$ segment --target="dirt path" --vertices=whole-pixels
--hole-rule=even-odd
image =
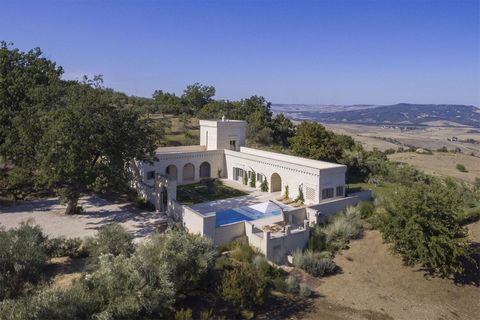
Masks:
[[[420,269],[404,267],[401,258],[390,254],[378,231],[367,231],[363,239],[352,241],[350,250],[345,250],[334,259],[342,269],[344,273],[318,280],[315,292],[322,297],[317,298],[317,306],[313,311],[306,315],[304,319],[317,319],[323,313],[325,303],[333,304],[331,308],[340,308],[342,318],[347,319],[470,319],[479,319],[480,313],[480,288],[472,285],[455,285],[451,280],[427,277]],[[471,234],[479,235],[480,229],[480,221],[469,228]]]

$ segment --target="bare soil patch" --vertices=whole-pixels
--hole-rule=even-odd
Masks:
[[[320,319],[326,302],[340,309],[335,314],[344,319],[470,319],[477,319],[480,312],[480,287],[473,285],[462,285],[456,284],[450,279],[431,277],[419,268],[410,268],[403,265],[401,258],[390,253],[387,245],[382,242],[381,234],[377,231],[366,231],[363,238],[352,242],[350,248],[341,252],[336,256],[335,261],[342,270],[342,274],[320,279],[319,284],[315,291],[321,297],[316,299],[316,308],[303,319]],[[472,240],[477,241],[480,231],[480,221],[469,226],[469,231],[472,236]],[[344,310],[354,310],[349,312]]]

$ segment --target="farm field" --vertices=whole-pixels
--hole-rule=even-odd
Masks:
[[[362,143],[364,147],[370,150],[374,148],[381,150],[385,150],[391,148],[396,149],[402,146],[406,146],[410,145],[420,148],[426,148],[432,150],[436,150],[445,146],[448,150],[459,148],[466,154],[474,154],[480,157],[480,144],[474,144],[455,141],[447,141],[455,136],[459,140],[473,139],[480,140],[480,129],[476,128],[462,127],[433,126],[423,127],[418,127],[412,130],[403,130],[396,128],[381,126],[349,124],[323,124],[329,129],[337,133],[349,135],[353,137],[356,141]]]
[[[429,174],[457,178],[470,183],[474,182],[476,177],[480,177],[480,158],[458,153],[442,153],[436,152],[432,155],[422,154],[418,154],[414,152],[407,152],[403,153],[397,153],[388,155],[389,160],[405,163],[409,164]],[[455,168],[458,163],[464,165],[468,172],[461,172]]]

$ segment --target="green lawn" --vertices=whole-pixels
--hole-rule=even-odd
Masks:
[[[206,184],[199,183],[177,186],[177,200],[183,204],[188,205],[210,201],[218,200],[235,197],[243,196],[248,194],[248,193],[226,186],[220,181],[216,180],[214,183],[214,193],[210,194],[208,193],[208,189]]]
[[[354,191],[352,192],[363,190],[371,189],[374,197],[383,197],[388,193],[392,192],[393,191],[400,186],[396,183],[381,183],[377,186],[371,183],[364,183],[360,182],[358,183],[349,183],[348,185],[350,192]]]

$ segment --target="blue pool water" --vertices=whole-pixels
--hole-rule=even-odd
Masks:
[[[277,208],[276,210],[269,209],[264,212],[258,210],[249,206],[245,206],[238,208],[225,210],[216,212],[216,227],[223,225],[241,221],[250,221],[258,219],[277,215],[281,215],[281,210]]]

